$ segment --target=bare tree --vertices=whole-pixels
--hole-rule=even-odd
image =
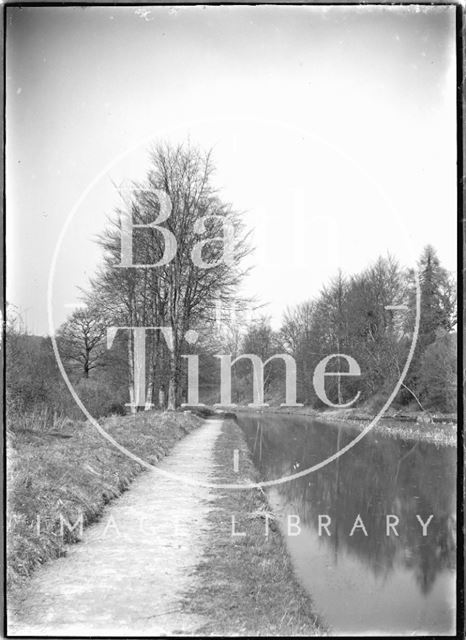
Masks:
[[[213,169],[210,152],[205,153],[189,144],[174,146],[161,144],[154,147],[150,154],[150,166],[145,182],[132,185],[132,196],[124,198],[126,207],[118,210],[118,219],[113,220],[99,239],[105,253],[103,266],[92,284],[92,295],[106,311],[106,316],[115,324],[121,322],[126,326],[163,326],[170,329],[172,338],[168,353],[159,332],[147,332],[150,362],[149,393],[155,392],[157,386],[167,390],[169,409],[174,409],[180,401],[181,354],[186,346],[184,340],[187,330],[197,326],[207,325],[214,319],[216,306],[220,302],[225,309],[237,296],[238,285],[246,271],[242,267],[242,260],[250,250],[241,217],[229,204],[223,202],[211,184]],[[132,257],[134,266],[120,269],[122,216],[130,214],[133,224],[145,225],[156,220],[161,210],[160,191],[168,196],[171,207],[170,215],[162,225],[176,241],[176,252],[168,263],[150,268],[137,268],[140,264],[153,265],[160,261],[166,249],[166,241],[159,228],[134,229],[132,236]],[[223,260],[225,247],[220,240],[226,221],[234,232],[229,261]],[[129,361],[132,361],[132,344],[130,336],[128,342]],[[194,257],[196,251],[202,264],[196,264]]]
[[[97,367],[102,365],[106,349],[105,344],[106,326],[96,309],[85,307],[76,310],[64,324],[59,328],[57,335],[60,352],[65,360],[77,364],[83,376],[87,379],[91,371]]]

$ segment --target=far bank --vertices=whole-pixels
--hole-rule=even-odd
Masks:
[[[390,411],[379,418],[373,426],[374,432],[390,437],[414,441],[428,442],[440,446],[457,446],[457,418],[451,414],[438,414],[429,415],[419,412],[413,412],[407,413]],[[228,411],[237,413],[287,415],[293,415],[307,417],[323,422],[350,427],[362,431],[376,418],[376,414],[370,415],[365,409],[346,409],[319,411],[310,407],[290,407],[266,406],[258,408],[253,406],[238,406],[215,408],[214,411]]]

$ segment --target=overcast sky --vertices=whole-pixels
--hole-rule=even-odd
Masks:
[[[405,265],[413,265],[424,244],[434,244],[445,267],[456,268],[456,208],[455,7],[258,7],[167,7],[7,8],[7,299],[21,308],[31,332],[47,333],[46,291],[51,259],[63,224],[79,198],[106,166],[110,169],[92,188],[71,220],[58,261],[53,298],[55,322],[62,321],[100,259],[94,239],[118,200],[111,183],[142,176],[147,165],[147,147],[152,140],[184,140],[189,135],[192,142],[213,150],[217,184],[224,198],[243,211],[257,248],[252,260],[255,267],[244,290],[259,297],[277,325],[285,307],[314,296],[339,267],[349,274],[363,268],[379,255],[391,252]]]

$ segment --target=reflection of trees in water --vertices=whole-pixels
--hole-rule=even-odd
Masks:
[[[330,538],[323,533],[321,539],[323,544],[332,545],[336,559],[341,548],[355,555],[378,577],[388,576],[395,566],[400,565],[412,570],[422,593],[428,594],[441,570],[454,567],[455,549],[455,522],[452,514],[455,497],[455,452],[449,448],[436,448],[432,445],[385,438],[370,434],[344,455],[322,469],[303,477],[277,486],[278,490],[306,525],[317,529],[317,514],[327,514],[332,518]],[[265,479],[277,478],[310,467],[343,447],[354,437],[354,433],[342,427],[304,423],[301,419],[265,416],[258,419],[240,419],[254,458]],[[393,514],[399,517],[398,536],[386,536],[386,514]],[[367,537],[358,529],[351,538],[349,534],[359,513],[368,532]],[[424,538],[416,514],[426,521],[430,514],[434,516],[428,528],[428,535]]]

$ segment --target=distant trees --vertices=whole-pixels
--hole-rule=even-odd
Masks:
[[[315,405],[321,404],[313,389],[313,371],[320,360],[331,354],[345,354],[355,358],[362,370],[359,378],[334,376],[326,381],[327,395],[334,404],[343,404],[361,392],[360,401],[369,403],[376,410],[385,402],[401,374],[413,339],[416,299],[414,272],[401,269],[395,259],[389,256],[380,259],[360,273],[346,278],[341,272],[324,287],[316,298],[302,303],[286,311],[280,330],[274,334],[269,326],[253,324],[244,331],[241,352],[246,353],[253,345],[270,358],[271,350],[264,349],[264,345],[273,345],[274,353],[287,352],[295,358],[298,371],[298,401]],[[400,404],[415,403],[418,409],[420,403],[427,408],[454,411],[456,406],[456,336],[453,332],[456,322],[456,298],[454,282],[450,274],[441,266],[434,249],[429,246],[424,249],[418,264],[421,290],[421,314],[419,335],[413,360],[397,400]],[[273,401],[282,401],[280,388],[274,381],[282,375],[275,364],[268,367],[266,398]],[[243,389],[250,373],[245,364],[238,369],[238,388]],[[342,362],[335,359],[328,370],[341,370]],[[409,306],[407,311],[389,308],[403,305]]]
[[[360,273],[347,276],[340,271],[315,297],[287,310],[279,331],[274,331],[266,317],[246,323],[241,315],[219,330],[216,316],[219,306],[224,314],[233,307],[244,307],[244,300],[239,299],[239,287],[245,274],[244,259],[250,249],[241,215],[221,199],[212,185],[213,166],[211,155],[187,143],[176,145],[159,144],[152,149],[146,179],[130,185],[129,190],[120,189],[123,201],[98,239],[103,250],[102,264],[90,284],[85,309],[76,311],[59,330],[58,337],[62,355],[86,379],[95,379],[97,368],[113,389],[126,384],[125,394],[134,410],[141,405],[141,396],[136,397],[142,369],[145,376],[143,394],[147,406],[154,404],[173,409],[186,399],[188,355],[199,355],[199,381],[210,403],[218,401],[219,361],[214,358],[215,353],[230,353],[233,359],[242,354],[255,354],[265,361],[277,353],[291,354],[297,365],[297,401],[318,406],[323,404],[314,391],[313,376],[316,367],[326,356],[342,354],[356,359],[362,376],[329,376],[326,380],[326,395],[333,404],[343,405],[360,393],[360,401],[370,402],[375,409],[382,405],[400,377],[413,339],[416,302],[415,272],[403,270],[392,256],[381,257]],[[421,290],[421,321],[415,354],[397,401],[452,409],[454,405],[455,348],[452,333],[456,324],[456,293],[453,278],[441,265],[433,247],[426,246],[417,265]],[[253,370],[249,361],[241,359],[232,369],[232,390],[236,403],[250,400]],[[265,401],[283,401],[283,361],[275,359],[264,368]],[[108,327],[121,327],[109,352],[105,339]],[[341,372],[344,358],[333,358],[326,371]],[[142,334],[145,340],[142,357],[136,344]],[[116,374],[103,365],[112,361]],[[129,327],[146,330],[130,332]]]
[[[293,356],[297,364],[298,375],[297,386],[297,397],[303,403],[310,404],[313,397],[311,385],[313,364],[317,361],[316,357],[324,351],[312,352],[315,345],[313,338],[316,330],[314,321],[317,316],[317,303],[313,301],[306,301],[286,310],[279,333],[279,338],[284,352],[288,353]]]
[[[348,290],[348,336],[347,340],[351,354],[356,358],[361,367],[363,387],[362,395],[367,398],[376,396],[379,392],[384,396],[398,378],[407,355],[404,347],[402,326],[403,312],[387,309],[387,307],[402,305],[404,301],[404,275],[396,260],[389,256],[385,258],[380,258],[371,266],[358,275],[351,277]]]
[[[284,348],[296,358],[301,382],[298,389],[298,399],[306,403],[313,403],[317,401],[312,389],[312,378],[315,367],[326,356],[333,354],[343,354],[354,357],[360,366],[362,374],[358,380],[336,376],[327,381],[328,397],[336,404],[345,404],[362,387],[362,395],[367,398],[375,394],[394,380],[399,373],[399,365],[403,350],[399,342],[402,337],[401,320],[387,306],[400,304],[403,297],[403,273],[394,259],[389,257],[379,259],[362,273],[346,278],[340,271],[314,300],[303,303],[285,313],[280,333]],[[329,370],[341,369],[341,362],[335,359]]]
[[[281,351],[278,337],[272,329],[269,318],[262,316],[258,320],[252,321],[246,329],[241,342],[241,354],[251,354],[259,356],[263,362],[275,354]],[[253,383],[253,370],[250,362],[241,359],[235,366],[236,370],[236,377],[240,399],[244,401],[247,398],[249,402],[253,401],[252,395]],[[274,381],[284,380],[283,369],[283,364],[276,362],[269,363],[264,371],[264,393],[267,397]]]

